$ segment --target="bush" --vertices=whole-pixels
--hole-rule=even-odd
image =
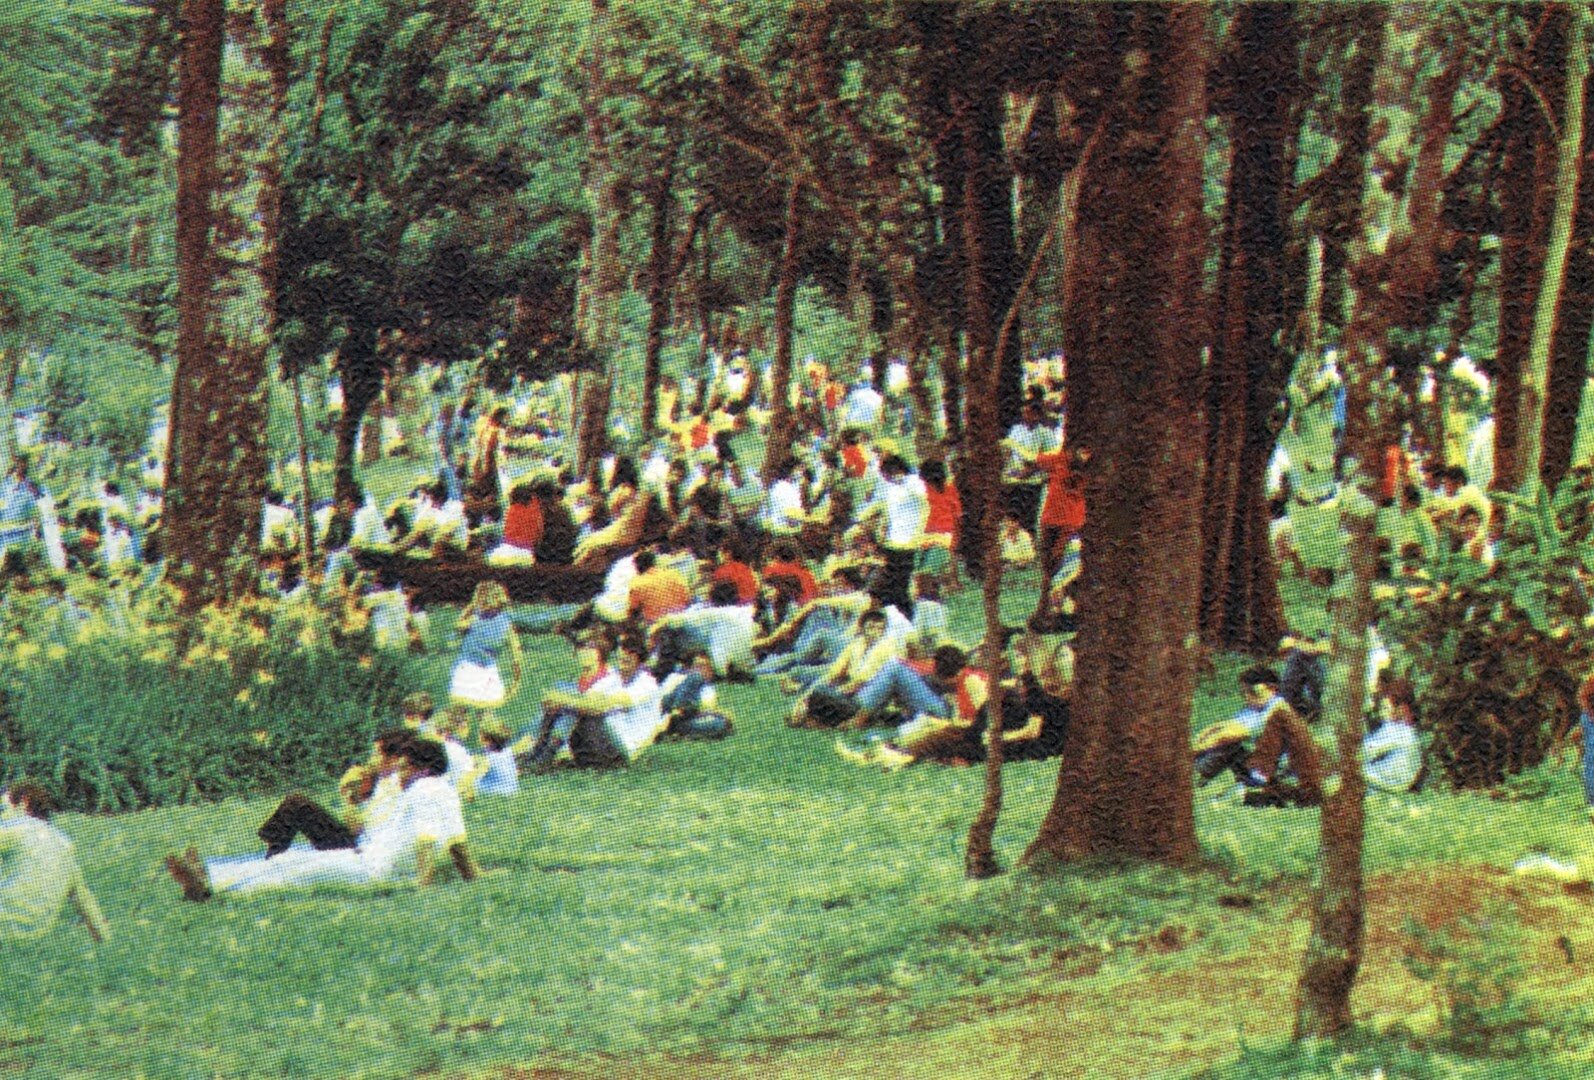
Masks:
[[[7,781],[25,776],[43,783],[65,808],[94,812],[111,812],[253,794],[325,782],[365,752],[380,722],[393,716],[411,681],[405,654],[371,649],[363,620],[346,622],[307,603],[273,604],[255,601],[224,611],[209,609],[196,624],[181,626],[165,617],[166,601],[146,602],[133,611],[109,598],[104,610],[70,631],[58,601],[26,593],[9,606],[5,647],[0,653],[0,683],[9,688],[0,711],[0,771]]]

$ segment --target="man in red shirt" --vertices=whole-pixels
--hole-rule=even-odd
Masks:
[[[737,592],[737,602],[741,604],[751,604],[756,602],[759,591],[758,574],[743,560],[740,543],[735,538],[727,538],[720,545],[717,553],[718,563],[711,575],[711,582],[728,581],[735,585]]]
[[[806,604],[818,596],[818,586],[813,574],[800,560],[796,547],[789,542],[781,542],[774,546],[771,553],[772,558],[764,564],[763,575],[766,582],[775,577],[790,578],[796,585],[796,601],[798,605]]]

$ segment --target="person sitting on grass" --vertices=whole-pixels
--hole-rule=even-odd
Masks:
[[[402,748],[398,775],[402,790],[390,815],[364,829],[354,847],[323,850],[288,849],[272,858],[249,856],[201,861],[196,848],[191,846],[181,855],[167,855],[165,865],[188,901],[208,901],[217,891],[245,893],[268,888],[299,887],[325,883],[362,884],[395,879],[413,869],[417,883],[425,888],[435,881],[437,848],[446,850],[463,880],[472,882],[480,873],[469,851],[458,792],[446,782],[447,756],[441,744],[429,739],[410,739]]]
[[[518,771],[509,731],[500,723],[495,721],[483,725],[478,734],[483,751],[479,778],[474,789],[478,795],[511,795],[519,792]]]
[[[1024,529],[1018,514],[1010,511],[1001,520],[999,541],[1001,561],[1005,567],[1012,570],[1024,570],[1036,564],[1037,554],[1033,539],[1029,532]]]
[[[572,695],[584,695],[611,673],[608,663],[615,642],[611,632],[607,627],[594,627],[583,631],[573,642],[578,673],[576,679],[556,683],[542,695],[535,718],[521,730],[513,745],[518,766],[526,771],[541,772],[551,766],[559,753],[565,750],[569,734],[576,722],[577,713],[559,703]]]
[[[834,727],[856,716],[859,708],[855,695],[892,660],[900,658],[899,642],[887,634],[888,618],[883,608],[871,608],[859,617],[857,634],[808,692],[797,700],[788,721],[793,727]]]
[[[653,675],[643,665],[648,649],[641,635],[626,635],[615,648],[615,668],[584,692],[552,690],[543,696],[544,708],[556,715],[561,711],[573,717],[566,741],[571,761],[578,767],[608,768],[630,765],[655,740],[663,726],[660,689]],[[551,753],[545,748],[532,756],[541,767],[557,758],[559,747],[554,744]]]
[[[65,903],[70,901],[94,943],[105,942],[110,936],[110,929],[76,862],[72,840],[50,823],[51,801],[46,791],[36,783],[21,780],[0,797],[0,941],[41,936],[54,926]]]
[[[463,706],[455,704],[446,708],[437,727],[437,735],[444,747],[448,760],[448,766],[445,779],[458,790],[462,799],[468,802],[475,800],[476,784],[483,770],[476,759],[463,743],[469,735],[472,718],[470,710]]]
[[[1201,786],[1229,768],[1244,787],[1254,789],[1246,793],[1246,806],[1320,806],[1323,797],[1321,755],[1307,725],[1278,692],[1279,678],[1270,668],[1257,666],[1240,673],[1245,706],[1232,720],[1208,726],[1195,740],[1195,767]],[[1282,765],[1286,757],[1296,782],[1290,783],[1284,778]]]
[[[756,630],[752,608],[739,600],[736,583],[722,579],[711,584],[706,602],[661,617],[653,626],[651,634],[658,662],[654,670],[661,674],[667,674],[683,663],[688,654],[699,651],[707,653],[717,677],[750,682],[755,665],[753,642]]]
[[[782,674],[781,689],[788,694],[800,693],[821,678],[846,647],[849,633],[874,601],[864,586],[865,576],[861,569],[847,568],[837,574],[837,591],[830,595],[818,597],[798,606],[776,627],[753,643],[754,652],[763,656],[755,671],[761,675]],[[776,588],[785,589],[785,575],[773,577]]]
[[[715,668],[707,651],[695,650],[684,656],[684,669],[670,674],[661,685],[661,706],[664,716],[665,728],[662,737],[692,740],[721,740],[734,732],[734,726],[730,717],[718,707],[718,693],[714,684]]]
[[[1387,678],[1382,681],[1376,700],[1381,723],[1363,740],[1362,752],[1367,783],[1371,788],[1395,794],[1411,791],[1419,788],[1423,767],[1423,747],[1417,726],[1414,690],[1410,681],[1399,678]]]

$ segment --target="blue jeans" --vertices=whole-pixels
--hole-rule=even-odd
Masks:
[[[1583,757],[1582,762],[1584,791],[1588,805],[1594,808],[1594,717],[1586,712],[1581,714],[1581,730],[1583,741]]]
[[[840,654],[846,643],[846,636],[829,610],[819,609],[811,612],[804,620],[790,651],[771,655],[760,661],[755,670],[762,675],[785,673],[799,667],[813,667],[822,672]]]
[[[950,714],[950,705],[932,689],[923,676],[899,659],[891,659],[858,690],[855,699],[860,710],[873,714],[892,700],[898,701],[910,718],[922,714],[945,718]]]

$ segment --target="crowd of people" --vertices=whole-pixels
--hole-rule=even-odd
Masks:
[[[610,455],[583,476],[572,471],[574,402],[568,378],[498,393],[433,372],[432,396],[391,393],[362,437],[362,455],[406,456],[423,481],[385,506],[370,491],[307,510],[273,489],[260,525],[264,590],[286,598],[311,594],[366,611],[379,647],[426,649],[429,613],[415,603],[402,559],[366,569],[369,552],[474,567],[480,583],[454,626],[458,648],[441,713],[421,694],[344,781],[342,816],[299,794],[288,797],[261,827],[261,854],[204,860],[193,847],[166,860],[185,897],[330,881],[361,882],[408,874],[427,884],[447,861],[468,881],[478,873],[466,842],[464,806],[475,797],[516,793],[526,777],[565,767],[626,768],[661,738],[724,739],[736,730],[724,684],[761,681],[783,698],[790,726],[829,732],[842,759],[891,771],[919,762],[974,763],[1000,737],[1008,761],[1053,757],[1062,751],[1073,678],[1074,598],[1086,505],[1078,470],[1090,454],[1067,441],[1066,369],[1060,356],[1030,362],[1019,419],[1007,433],[999,558],[1037,587],[1034,614],[1004,632],[1001,714],[993,723],[984,641],[959,634],[946,603],[965,584],[958,454],[914,460],[915,430],[937,418],[914,414],[903,364],[861,365],[848,381],[811,357],[792,391],[798,428],[788,453],[760,453],[769,417],[770,381],[739,354],[718,358],[702,379],[665,380],[653,440],[641,440],[628,410],[618,410]],[[1281,644],[1282,671],[1260,664],[1241,674],[1242,711],[1196,736],[1192,751],[1199,784],[1230,771],[1250,806],[1318,805],[1331,769],[1318,745],[1327,621],[1309,620]],[[1488,563],[1499,520],[1475,473],[1489,466],[1476,432],[1488,423],[1486,382],[1474,400],[1452,393],[1445,445],[1429,451],[1412,438],[1388,449],[1379,524],[1389,588],[1422,589],[1429,564],[1450,553]],[[1331,357],[1296,374],[1268,478],[1275,549],[1285,573],[1325,585],[1339,560],[1335,527],[1344,395]],[[1371,783],[1387,791],[1410,791],[1425,775],[1413,680],[1374,628],[1369,683],[1377,724],[1363,747]],[[134,565],[145,579],[158,575],[159,486],[146,486],[135,510],[106,482],[61,547],[66,569]],[[580,568],[602,576],[590,601],[536,610],[515,607],[500,579],[509,568]],[[46,498],[20,462],[0,490],[0,546],[50,542],[38,502]],[[551,684],[524,661],[522,634],[562,634],[572,649],[576,678]],[[93,902],[59,856],[56,867],[81,909]],[[307,526],[318,540],[316,565],[304,559]]]

